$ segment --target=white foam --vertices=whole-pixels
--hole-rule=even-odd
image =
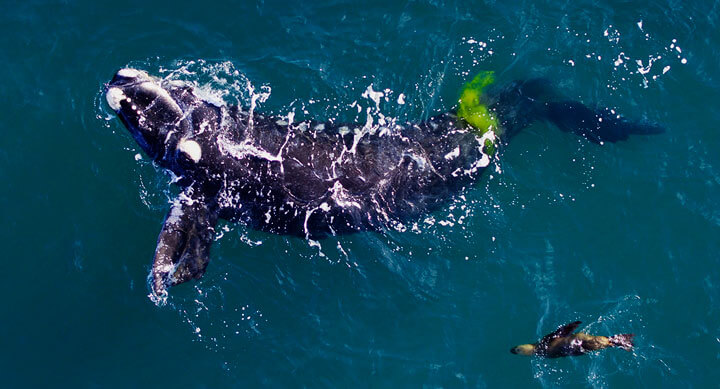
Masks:
[[[257,157],[271,161],[282,162],[282,148],[276,156],[263,149],[254,145],[249,140],[239,144],[222,137],[218,138],[218,139],[218,144],[220,151],[224,154],[229,155],[239,160],[251,156]]]
[[[374,85],[370,84],[362,95],[362,97],[371,99],[375,104],[376,105],[376,109],[379,110],[380,99],[386,95],[383,91],[377,91],[373,90],[372,86]]]
[[[361,205],[352,198],[352,197],[339,181],[336,181],[333,186],[333,187],[329,189],[332,198],[338,206],[345,208],[351,207],[355,207],[361,209]],[[327,212],[331,208],[325,209],[321,204],[321,208]],[[324,202],[323,204],[327,206]]]
[[[167,217],[165,223],[170,226],[174,226],[179,224],[180,220],[183,215],[183,212],[179,204],[173,204]]]
[[[458,146],[451,152],[447,153],[444,157],[446,160],[450,160],[455,158],[459,156],[460,154],[460,147]]]
[[[193,94],[202,100],[216,107],[220,108],[225,106],[226,104],[221,93],[211,90],[207,90],[204,88],[193,88]]]

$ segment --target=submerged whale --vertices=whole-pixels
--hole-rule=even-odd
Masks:
[[[158,165],[173,172],[183,191],[171,205],[157,242],[150,282],[155,297],[167,295],[167,287],[203,276],[209,260],[209,250],[218,218],[241,222],[253,228],[275,233],[312,238],[357,231],[382,229],[392,223],[417,217],[438,207],[475,180],[490,163],[497,149],[523,128],[538,120],[549,121],[562,130],[573,132],[597,143],[626,139],[629,134],[649,134],[662,132],[657,126],[624,120],[608,110],[594,110],[578,102],[564,99],[543,79],[517,81],[495,88],[492,72],[481,73],[465,86],[456,109],[421,122],[371,125],[310,121],[292,122],[235,106],[219,106],[200,98],[191,84],[157,78],[141,70],[126,68],[118,71],[106,86],[105,95],[108,104],[144,151]]]

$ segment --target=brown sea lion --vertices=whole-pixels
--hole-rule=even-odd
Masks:
[[[549,358],[553,358],[583,355],[589,352],[604,349],[610,347],[618,347],[630,352],[633,347],[633,340],[634,334],[621,334],[608,337],[606,336],[595,336],[580,332],[572,334],[582,322],[576,321],[562,326],[553,332],[545,336],[536,343],[528,344],[522,344],[514,347],[510,350],[512,354],[529,355],[536,355]]]

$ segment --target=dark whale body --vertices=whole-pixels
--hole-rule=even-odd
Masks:
[[[199,98],[188,84],[160,80],[134,69],[121,69],[108,85],[106,96],[108,103],[144,150],[155,162],[174,173],[183,191],[171,207],[158,240],[151,278],[155,296],[165,295],[167,286],[202,277],[209,259],[209,250],[218,218],[242,222],[255,229],[310,238],[364,230],[380,229],[392,223],[415,218],[443,204],[475,179],[490,162],[495,146],[506,141],[535,120],[549,120],[563,130],[575,132],[595,142],[622,140],[632,133],[646,134],[660,132],[658,127],[627,122],[605,111],[595,111],[579,103],[559,99],[543,79],[515,82],[495,91],[488,103],[500,119],[504,134],[500,138],[491,132],[481,136],[451,111],[418,123],[368,126],[309,121],[294,123],[231,106],[217,106]]]
[[[223,125],[233,129],[214,141],[200,137],[203,144],[211,144],[218,149],[209,152],[208,165],[201,173],[223,178],[218,198],[219,216],[225,219],[240,220],[254,228],[276,233],[313,238],[362,230],[382,228],[387,223],[418,216],[448,199],[451,194],[470,182],[483,155],[477,139],[473,134],[460,128],[448,131],[454,119],[451,115],[441,115],[421,124],[370,129],[359,126],[335,125],[327,123],[303,122],[290,125],[281,120],[254,114],[249,126],[250,114],[231,106]],[[458,156],[451,153],[459,147]]]

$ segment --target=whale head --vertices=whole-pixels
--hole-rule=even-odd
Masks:
[[[163,158],[167,148],[168,136],[179,131],[183,126],[184,112],[175,100],[166,89],[162,87],[161,81],[140,70],[126,68],[118,71],[108,85],[105,95],[108,104],[115,112],[143,150],[155,161]]]
[[[106,89],[105,96],[108,104],[115,112],[137,142],[149,157],[163,165],[184,174],[198,165],[203,155],[204,146],[200,135],[208,129],[212,130],[216,128],[219,122],[220,114],[217,107],[203,100],[194,93],[194,88],[182,82],[158,79],[141,70],[125,68],[116,72]]]

